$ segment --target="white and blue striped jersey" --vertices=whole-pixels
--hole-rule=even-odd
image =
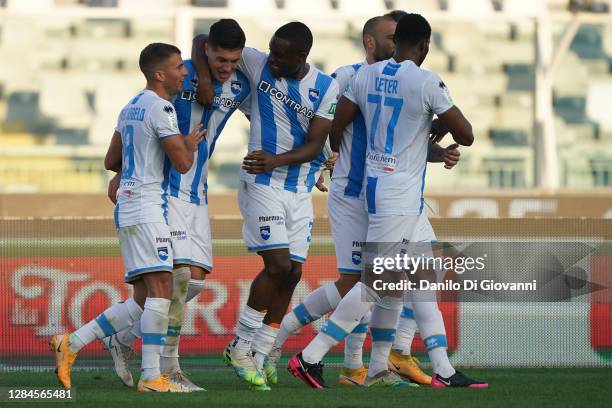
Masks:
[[[355,197],[360,197],[362,190],[364,175],[367,133],[363,116],[360,112],[356,119],[345,128],[339,150],[339,156],[334,166],[332,181],[346,196]],[[337,69],[331,76],[337,80],[340,91],[340,96],[342,96],[349,85],[349,82],[362,66],[368,66],[367,60],[363,62],[344,66]]]
[[[177,113],[179,129],[183,135],[189,134],[197,124],[201,123],[207,130],[205,137],[200,143],[194,155],[193,165],[187,173],[182,174],[173,167],[170,172],[169,185],[169,194],[173,196],[198,205],[206,203],[208,166],[208,162],[212,155],[219,137],[227,121],[234,112],[239,109],[248,114],[250,87],[248,79],[239,71],[235,71],[228,80],[223,83],[213,80],[215,95],[211,108],[205,108],[196,101],[197,75],[191,60],[185,60],[185,66],[189,73],[184,79],[182,91],[175,97],[173,102]]]
[[[311,120],[316,116],[331,120],[335,112],[338,90],[336,81],[311,65],[308,73],[301,80],[288,78],[274,78],[267,60],[268,55],[252,48],[247,47],[243,51],[239,69],[249,78],[253,91],[251,103],[251,122],[248,151],[262,150],[272,154],[281,154],[294,149],[304,144]],[[312,162],[274,168],[271,172],[254,175],[241,170],[240,179],[247,182],[275,186],[293,192],[310,192],[316,182],[319,171],[326,158],[323,152]]]
[[[453,105],[446,86],[437,74],[419,67],[409,60],[404,61],[399,65],[393,58],[360,69],[351,81],[345,96],[358,105],[365,119],[368,137],[367,142],[365,175],[366,179],[366,200],[369,213],[387,215],[419,215],[423,209],[423,194],[431,125],[434,114],[439,115],[450,109]]]
[[[169,166],[164,152],[161,146],[161,140],[166,137],[180,134],[176,113],[174,107],[171,102],[160,97],[154,92],[150,90],[144,90],[133,98],[121,111],[115,130],[121,134],[122,146],[122,170],[118,200],[115,209],[115,224],[117,228],[146,223],[166,223],[167,199],[165,189],[168,179]]]

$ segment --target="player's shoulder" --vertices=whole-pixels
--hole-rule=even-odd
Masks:
[[[336,79],[332,75],[328,74],[317,68],[311,65],[311,70],[313,70],[313,74],[308,76],[311,78],[309,80],[315,87],[322,86],[327,89],[334,88],[338,88],[338,83]]]
[[[364,64],[363,62],[359,62],[361,63],[350,64],[338,67],[331,75],[334,78],[341,76],[349,76],[349,77],[355,74]]]

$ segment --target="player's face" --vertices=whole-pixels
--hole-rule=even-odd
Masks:
[[[419,47],[421,52],[421,54],[420,63],[417,65],[419,66],[423,63],[429,51],[430,39],[426,39],[428,40],[423,40]]]
[[[242,49],[229,50],[218,47],[209,46],[206,43],[206,53],[211,73],[215,80],[222,82],[227,81],[235,70],[242,54]]]
[[[170,95],[174,95],[182,90],[183,82],[184,79],[188,73],[180,54],[173,54],[168,59],[164,70],[163,81],[164,87]]]
[[[392,20],[382,19],[377,25],[374,34],[374,49],[373,56],[376,62],[388,59],[392,57],[395,49],[395,45],[393,39],[397,23]]]
[[[298,51],[291,47],[289,41],[275,37],[272,38],[269,44],[269,53],[268,60],[272,73],[274,77],[297,77],[306,60],[306,56],[304,52]]]

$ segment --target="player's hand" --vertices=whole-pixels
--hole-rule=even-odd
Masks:
[[[325,169],[331,172],[333,169],[336,161],[337,161],[339,155],[340,154],[336,152],[332,152],[330,156],[327,160],[325,164]]]
[[[444,157],[443,155],[444,168],[451,169],[459,162],[460,158],[459,144],[452,144],[445,148]]]
[[[196,125],[189,135],[184,138],[184,141],[188,151],[193,152],[197,151],[199,143],[203,140],[207,130],[203,126],[201,123]]]
[[[271,171],[276,167],[278,167],[276,163],[276,156],[265,152],[260,150],[258,150],[250,153],[245,156],[243,162],[242,168],[250,174],[258,174],[265,173]]]
[[[198,78],[198,85],[196,89],[196,98],[197,102],[206,107],[212,106],[215,94],[213,86],[210,78],[201,78],[203,79]]]
[[[322,192],[328,192],[328,189],[324,182],[325,181],[324,178],[323,174],[321,173],[315,185],[318,190]]]
[[[116,173],[114,177],[109,181],[107,193],[108,197],[112,203],[116,205],[117,201],[117,195],[120,185],[121,173],[119,172],[120,173]]]
[[[432,121],[430,132],[430,138],[433,143],[437,143],[443,139],[445,135],[449,133],[448,127],[438,118],[437,118]]]

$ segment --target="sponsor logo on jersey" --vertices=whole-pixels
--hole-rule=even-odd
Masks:
[[[259,222],[267,222],[274,221],[283,220],[285,219],[281,216],[276,216],[259,216],[258,218]]]
[[[260,226],[260,234],[262,238],[262,239],[267,240],[270,238],[271,234],[270,226],[268,225],[264,226]]]
[[[165,261],[168,259],[169,254],[168,247],[166,246],[162,247],[158,247],[157,250],[158,256],[160,260]]]
[[[241,103],[232,98],[228,98],[217,96],[215,96],[213,100],[213,106],[218,107],[224,107],[230,109],[237,109],[240,105]]]
[[[351,257],[353,264],[357,265],[361,264],[362,256],[362,255],[361,251],[352,251],[352,257]]]
[[[234,95],[238,95],[242,90],[242,83],[239,81],[232,81],[231,84],[231,91]]]
[[[290,97],[281,91],[274,87],[267,81],[261,80],[258,86],[258,90],[267,94],[284,104],[297,113],[304,116],[309,119],[312,119],[314,116],[314,111],[305,106],[304,106],[290,98]]]
[[[187,238],[187,234],[185,230],[179,230],[175,231],[170,231],[170,233],[171,237],[178,241],[179,240],[186,240]]]
[[[168,237],[156,237],[155,240],[156,243],[170,243],[171,241],[172,240]]]
[[[398,160],[394,155],[382,153],[376,153],[368,152],[366,158],[369,166],[374,169],[382,171],[386,173],[393,173],[397,165]]]
[[[309,95],[309,100],[314,103],[316,101],[319,99],[320,93],[318,89],[313,88],[309,88],[308,97]]]
[[[183,90],[180,95],[180,99],[190,101],[196,100],[196,94],[194,91],[188,90]]]
[[[332,103],[330,106],[329,111],[328,109],[328,114],[334,115],[336,110],[337,103]]]

